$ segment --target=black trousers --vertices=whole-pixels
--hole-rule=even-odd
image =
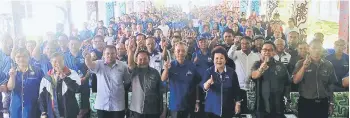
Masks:
[[[273,113],[261,112],[256,112],[255,114],[256,118],[286,118],[284,114],[277,113]]]
[[[328,111],[329,107],[328,98],[316,99],[307,99],[303,97],[300,96],[298,102],[298,117],[301,118],[328,118]]]
[[[241,110],[240,114],[246,114],[250,113],[248,109],[248,104],[247,106],[248,102],[247,98],[247,94],[246,90],[244,90],[240,89],[240,95],[242,100],[243,98],[243,101],[241,103]]]
[[[171,118],[189,118],[190,114],[188,111],[171,111]]]
[[[125,111],[124,110],[122,111],[111,111],[97,110],[97,114],[98,118],[124,118],[125,116]]]
[[[206,112],[205,115],[206,113],[206,118],[232,118],[233,116],[229,114],[222,114],[222,116],[219,116],[213,113]]]
[[[158,114],[141,114],[133,111],[129,111],[131,112],[130,118],[159,118],[160,115]]]

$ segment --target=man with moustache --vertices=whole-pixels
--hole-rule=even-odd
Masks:
[[[116,59],[117,53],[116,55],[116,50],[115,46],[111,46],[107,45],[103,51],[103,60],[92,61],[91,56],[86,50],[84,51],[85,63],[92,73],[95,73],[97,77],[97,93],[96,97],[95,106],[94,106],[97,111],[98,118],[111,118],[109,117],[118,118],[124,118],[125,114],[126,103],[125,96],[127,91],[124,85],[128,85],[130,83],[129,76],[128,68],[126,64]]]
[[[103,55],[103,51],[105,47],[106,43],[105,45],[104,38],[104,36],[100,35],[96,35],[93,39],[92,41],[93,47],[92,52],[94,52],[98,58],[99,59],[101,59]]]
[[[227,29],[224,31],[223,38],[225,43],[225,47],[228,52],[229,50],[231,47],[231,46],[235,45],[234,40],[233,30],[229,29]],[[226,65],[234,69],[235,71],[235,64],[233,60],[229,58],[228,59]]]
[[[160,75],[162,67],[162,65],[161,65],[162,63],[162,59],[163,61],[161,53],[157,50],[156,51],[155,44],[156,46],[155,39],[154,37],[147,37],[146,42],[146,46],[148,53],[150,56],[149,64],[150,66],[151,67],[155,69],[159,72]]]
[[[255,53],[256,53],[260,54],[261,50],[263,44],[265,39],[264,36],[260,35],[258,35],[254,37],[254,42],[252,43],[254,43],[252,47],[252,51]]]
[[[300,42],[297,47],[297,51],[298,55],[294,56],[292,56],[288,65],[287,66],[289,73],[292,73],[294,70],[296,63],[300,60],[302,60],[306,58],[306,57],[309,53],[308,48],[309,50],[309,45],[305,42]],[[291,86],[291,92],[298,92],[298,84],[296,84],[292,83]]]
[[[287,69],[282,63],[277,61],[273,58],[273,54],[274,54],[276,50],[276,46],[271,42],[264,42],[261,52],[262,60],[255,63],[252,69],[251,77],[256,83],[256,112],[255,114],[257,118],[284,118],[284,107],[283,98],[286,97],[289,101],[290,83],[289,74]]]
[[[298,102],[298,118],[328,118],[332,114],[333,110],[333,106],[334,104],[333,99],[334,83],[339,83],[333,66],[331,62],[323,58],[322,54],[323,52],[322,42],[318,40],[312,40],[309,45],[309,49],[310,55],[303,60],[298,61],[295,67],[293,74],[293,83],[299,84],[299,92],[300,96]]]
[[[200,81],[198,72],[197,71],[194,64],[190,61],[185,59],[185,57],[187,53],[187,48],[186,44],[182,42],[179,42],[174,45],[175,46],[174,50],[175,60],[174,60],[170,62],[169,59],[165,62],[163,67],[164,69],[161,78],[162,81],[165,81],[169,79],[170,95],[169,108],[171,112],[171,118],[185,118],[190,116],[193,117],[192,113],[194,112],[192,111],[198,112],[199,109],[200,99],[198,95],[198,90],[199,92],[198,86],[197,86]]]
[[[127,63],[127,58],[128,58],[127,54],[127,50],[126,49],[125,44],[121,43],[117,43],[119,44],[116,44],[117,54],[117,59],[120,61]]]
[[[292,56],[290,57],[294,57],[298,55],[298,50],[297,52],[298,44],[302,41],[299,38],[299,33],[295,30],[293,30],[289,32],[288,35],[288,39],[287,41],[288,47],[285,49],[287,53],[288,53]]]
[[[128,66],[131,73],[131,82],[128,87],[127,85],[128,89],[131,84],[132,95],[130,107],[131,113],[130,118],[155,118],[159,117],[162,110],[163,104],[163,100],[162,87],[162,83],[160,77],[160,73],[155,69],[151,67],[149,63],[151,57],[148,52],[149,51],[143,50],[136,50],[135,42],[130,44],[128,48]],[[136,58],[134,61],[134,55]],[[135,55],[135,51],[136,51],[136,55]],[[136,66],[135,64],[136,61]]]
[[[240,88],[240,95],[243,100],[242,103],[241,107],[242,111],[243,114],[248,113],[247,102],[247,91],[252,89],[254,87],[251,82],[253,82],[250,80],[251,70],[255,62],[260,60],[259,54],[255,53],[251,50],[252,40],[250,37],[246,36],[245,36],[240,40],[241,50],[236,50],[237,48],[237,46],[232,46],[229,51],[228,53],[228,57],[232,59],[237,67],[235,71],[236,71]]]
[[[291,57],[291,55],[289,53],[285,52],[285,41],[282,39],[276,39],[274,42],[274,43],[276,46],[276,56],[275,54],[274,59],[278,61],[283,63],[286,67],[290,61]]]

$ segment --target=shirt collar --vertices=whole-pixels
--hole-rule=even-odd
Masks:
[[[252,49],[249,54],[246,56],[248,56],[253,53],[254,53]],[[246,55],[246,53],[241,50],[240,49],[241,53]]]
[[[29,72],[28,71],[32,72],[33,70],[33,69],[29,64],[28,67],[25,72]],[[19,68],[16,68],[16,71],[20,71]]]
[[[186,65],[187,63],[187,61],[185,59],[183,64],[178,64],[180,63],[176,60],[175,59],[174,64],[175,66],[182,67]]]
[[[281,54],[281,56],[285,56],[286,54],[286,52],[284,50]]]
[[[64,72],[68,77],[71,73],[71,72],[69,68],[65,66],[63,70],[63,74]],[[52,69],[48,71],[48,75],[50,75],[50,76],[55,74],[56,71],[53,69]]]
[[[120,57],[119,56],[116,58],[120,61],[127,60],[127,55],[124,55]]]
[[[224,71],[226,74],[227,71],[226,64],[224,67]],[[219,73],[218,70],[213,70],[217,73]],[[216,69],[215,65],[214,68],[215,69]]]
[[[153,56],[157,55],[158,53],[159,52],[154,49],[150,55]]]

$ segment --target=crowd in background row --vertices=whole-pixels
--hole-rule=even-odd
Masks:
[[[126,14],[121,17],[111,18],[106,27],[104,21],[98,21],[98,26],[92,31],[86,22],[81,30],[73,29],[70,34],[64,34],[64,24],[57,24],[55,33],[49,32],[44,36],[36,41],[26,40],[25,36],[15,36],[3,35],[1,39],[0,64],[0,72],[3,114],[9,114],[11,118],[35,118],[39,117],[62,118],[89,117],[90,107],[89,101],[91,92],[96,93],[95,109],[99,118],[153,118],[169,116],[173,118],[197,117],[220,118],[229,118],[243,114],[252,114],[260,118],[276,118],[285,117],[284,113],[289,112],[290,92],[300,92],[298,103],[298,118],[327,118],[333,111],[333,91],[339,92],[348,91],[349,56],[343,52],[349,44],[343,40],[337,40],[334,44],[334,50],[326,50],[322,48],[324,37],[322,33],[315,33],[313,41],[307,44],[295,25],[292,17],[285,23],[279,19],[279,14],[275,13],[271,21],[265,21],[266,17],[253,14],[247,17],[243,14],[232,11],[226,12],[218,8],[202,9],[186,14],[179,11],[175,12],[171,10],[153,13]],[[248,91],[254,91],[256,95],[254,110],[247,109],[247,95]],[[163,95],[169,96],[169,105],[163,104]],[[79,92],[79,106],[75,95]],[[132,97],[128,98],[127,92],[131,92]]]

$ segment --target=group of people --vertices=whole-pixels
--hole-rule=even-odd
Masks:
[[[327,118],[333,112],[333,92],[348,91],[349,56],[343,52],[348,43],[341,39],[334,42],[334,51],[328,51],[322,48],[324,37],[322,33],[315,33],[314,40],[308,43],[300,36],[293,19],[289,19],[287,28],[282,27],[283,21],[279,20],[277,13],[271,21],[264,21],[264,16],[251,16],[247,19],[230,11],[212,16],[199,16],[188,13],[189,19],[182,13],[173,14],[159,13],[127,14],[121,17],[111,19],[106,28],[102,20],[94,30],[89,29],[87,22],[81,31],[73,29],[69,37],[64,33],[63,24],[58,24],[56,33],[49,32],[42,38],[36,41],[28,40],[23,37],[12,38],[8,35],[3,35],[1,39],[0,62],[0,73],[3,114],[9,114],[11,118],[85,118],[89,117],[90,107],[90,93],[96,93],[96,99],[93,106],[97,111],[98,118],[156,118],[160,117],[183,118],[230,118],[244,114],[253,114],[258,118],[284,118],[284,113],[288,111],[290,100],[290,92],[299,92],[298,113],[298,118]],[[247,94],[250,90],[255,92],[256,101],[253,111],[247,108]],[[169,106],[166,102],[169,95]],[[132,96],[128,97],[130,91]]]

